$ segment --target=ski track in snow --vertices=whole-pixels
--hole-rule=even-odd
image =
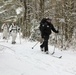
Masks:
[[[11,39],[7,41],[4,41],[1,38],[0,41],[3,41],[3,42],[0,42],[0,49],[1,47],[0,52],[0,75],[76,75],[76,57],[75,59],[76,55],[76,52],[68,51],[61,51],[57,49],[56,50],[56,55],[60,55],[64,56],[60,59],[53,57],[50,55],[48,55],[40,51],[39,44],[33,49],[32,50],[32,46],[37,42],[29,42],[31,41],[21,39],[21,43],[20,45],[19,38],[17,38],[17,44],[13,45],[11,43]],[[53,46],[49,46],[49,52],[52,52],[53,50]],[[3,47],[1,45],[7,46],[7,47]],[[12,49],[8,49],[10,48],[11,48]],[[6,48],[8,47],[9,47],[9,48]]]

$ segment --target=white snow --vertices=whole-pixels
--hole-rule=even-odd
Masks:
[[[17,15],[21,13],[23,9],[22,7],[18,7],[16,10]]]
[[[0,11],[0,14],[4,13],[6,10],[2,10],[4,11]]]
[[[75,50],[74,53],[72,50],[62,51],[57,48],[55,48],[56,54],[57,56],[62,55],[62,59],[60,59],[53,57],[50,55],[44,54],[46,53],[41,52],[39,47],[40,43],[37,44],[33,50],[32,47],[37,43],[35,42],[31,42],[28,40],[21,39],[21,43],[20,45],[20,40],[19,35],[16,40],[18,42],[14,45],[12,45],[11,42],[11,37],[8,41],[7,43],[7,40],[3,40],[0,35],[0,75],[76,75],[76,54]],[[52,53],[54,49],[54,46],[50,46],[49,44],[49,52]]]
[[[59,22],[64,23],[65,23],[65,19],[62,18],[62,20],[61,18]]]

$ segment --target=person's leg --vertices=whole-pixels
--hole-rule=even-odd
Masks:
[[[8,34],[7,30],[3,30],[3,39],[7,39],[7,34]]]
[[[3,39],[5,39],[5,31],[3,31]]]
[[[8,37],[8,32],[6,30],[5,35],[5,39],[9,38]]]
[[[16,41],[17,34],[16,33],[12,33],[12,44],[15,44],[16,43],[15,39]]]
[[[44,51],[44,42],[40,45],[41,51]]]
[[[44,46],[45,50],[44,51],[48,53],[48,42],[49,36],[46,36],[44,39]]]
[[[48,51],[48,40],[45,40],[45,45],[44,43],[45,47],[45,52]]]

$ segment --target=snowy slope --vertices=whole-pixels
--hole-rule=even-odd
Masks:
[[[71,50],[65,51],[61,51],[57,49],[55,49],[56,51],[56,55],[61,55],[63,56],[62,59],[60,59],[53,57],[50,55],[48,55],[40,51],[39,44],[40,46],[39,42],[38,44],[33,50],[32,47],[36,42],[29,42],[31,41],[21,39],[21,45],[20,43],[19,36],[16,41],[18,42],[14,45],[11,44],[11,37],[8,41],[7,43],[7,40],[4,40],[0,39],[0,75],[76,75],[76,52],[70,51]],[[50,54],[52,52],[54,48],[53,46],[49,46],[49,50]]]

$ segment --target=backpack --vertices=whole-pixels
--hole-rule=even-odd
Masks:
[[[42,23],[41,22],[39,29],[40,27],[40,30],[43,36],[44,35],[50,35],[51,33],[51,26],[46,22]]]
[[[11,25],[10,30],[10,32],[14,31],[12,32],[17,32],[17,26],[15,26]]]

